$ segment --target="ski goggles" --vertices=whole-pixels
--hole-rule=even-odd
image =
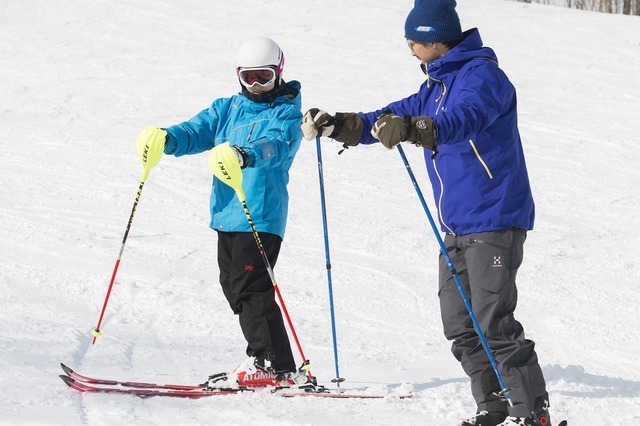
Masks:
[[[268,86],[276,80],[276,71],[271,67],[260,67],[256,68],[241,68],[237,70],[237,73],[241,83],[248,88],[258,85],[263,87]]]

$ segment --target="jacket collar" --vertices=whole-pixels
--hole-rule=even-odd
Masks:
[[[300,107],[301,107],[301,99],[300,92],[301,86],[298,81],[293,80],[285,83],[283,82],[286,88],[282,93],[282,95],[276,97],[266,102],[257,102],[249,98],[242,91],[238,96],[243,104],[247,105],[250,108],[259,111],[275,106],[286,103],[293,103]]]
[[[480,58],[488,59],[497,63],[497,57],[494,51],[488,47],[483,47],[483,43],[478,29],[474,28],[464,32],[462,41],[455,47],[440,58],[436,60],[428,62],[424,68],[425,72],[430,79],[443,80],[452,72],[457,71],[468,62],[473,59]]]

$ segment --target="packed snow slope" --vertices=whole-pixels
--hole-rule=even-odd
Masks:
[[[141,399],[127,396],[79,395],[60,382],[60,361],[92,375],[133,380],[198,383],[212,373],[231,369],[244,360],[244,339],[217,283],[216,238],[208,226],[208,201],[211,179],[206,154],[181,158],[165,157],[149,178],[143,190],[102,327],[103,335],[92,347],[90,331],[95,327],[138,187],[141,168],[135,152],[134,138],[146,125],[167,126],[190,118],[217,98],[240,90],[234,69],[234,53],[244,39],[262,34],[276,39],[286,54],[285,78],[303,82],[303,108],[319,107],[331,111],[370,111],[415,92],[424,78],[405,44],[402,25],[413,1],[303,1],[110,0],[5,0],[0,3],[0,148],[0,423],[10,425],[218,424],[223,425],[452,425],[475,410],[468,381],[442,334],[436,293],[438,245],[398,154],[379,145],[351,149],[338,156],[339,144],[322,141],[340,375],[346,379],[342,388],[383,393],[412,387],[413,399],[353,400],[282,399],[261,393],[195,400]],[[529,235],[519,279],[520,300],[516,315],[536,344],[550,392],[553,418],[581,426],[634,424],[640,421],[640,307],[638,294],[640,230],[640,126],[640,19],[500,0],[460,0],[458,8],[464,29],[477,26],[518,90],[520,126],[537,208],[536,228]],[[315,142],[303,143],[291,172],[289,225],[275,273],[305,354],[320,382],[330,385],[335,374]],[[404,146],[431,209],[435,211],[419,148]]]

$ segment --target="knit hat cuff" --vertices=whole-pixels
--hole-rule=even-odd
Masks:
[[[460,20],[455,10],[456,4],[456,0],[416,0],[413,8],[407,17],[405,24],[405,38],[413,41],[425,43],[446,42],[460,39],[462,35]]]

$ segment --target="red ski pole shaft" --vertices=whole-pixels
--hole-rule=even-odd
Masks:
[[[115,279],[124,250],[128,236],[139,201],[144,184],[144,180],[140,182],[140,183],[132,209],[126,229],[124,234],[122,243],[111,277],[106,295],[96,328],[92,332],[93,337],[92,341],[92,345],[95,344],[97,337],[101,336],[100,328],[106,309],[112,290]]]
[[[283,312],[285,316],[293,337],[304,363],[308,362],[305,356],[298,338],[297,334],[293,325],[287,309],[278,286],[274,280],[274,289],[278,297],[279,302]]]
[[[246,216],[255,240],[264,262],[279,302],[280,306],[303,361],[303,366],[305,366],[307,370],[307,374],[311,376],[310,370],[308,367],[309,362],[305,356],[300,343],[296,332],[283,299],[275,278],[275,275],[266,254],[260,238],[247,205],[243,196],[241,202]]]

